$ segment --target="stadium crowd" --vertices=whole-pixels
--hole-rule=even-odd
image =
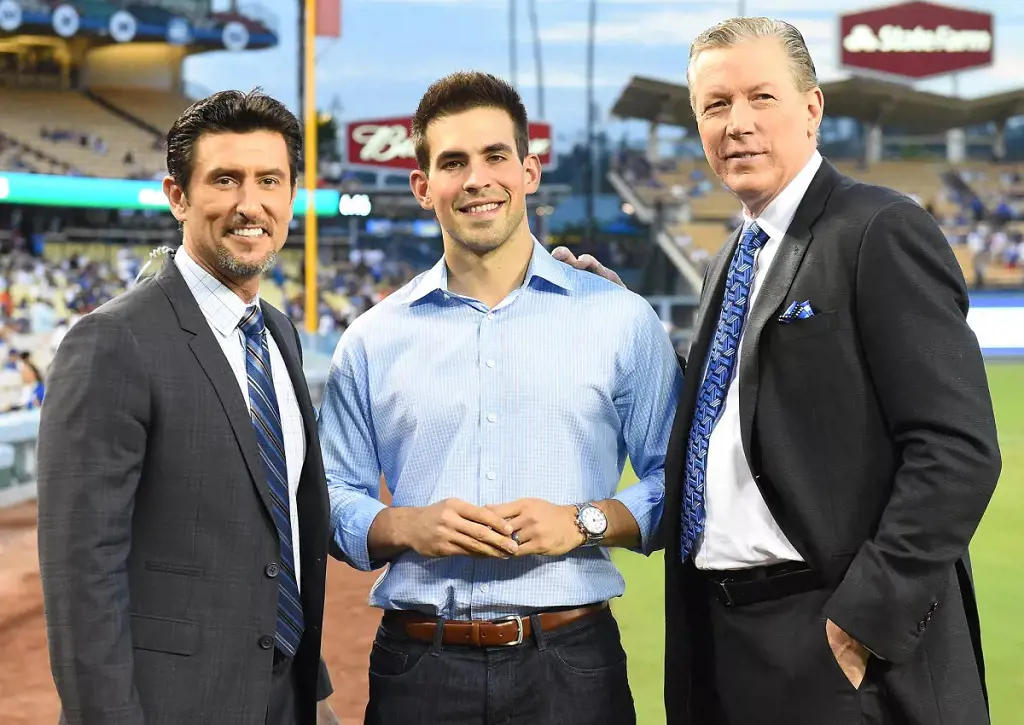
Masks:
[[[142,270],[145,260],[128,249],[119,248],[108,261],[77,254],[59,259],[40,258],[22,250],[0,253],[0,383],[0,413],[36,407],[42,402],[46,366],[69,329],[84,315],[128,289]],[[319,305],[318,333],[327,336],[339,334],[357,317],[414,276],[414,268],[403,262],[390,259],[378,249],[353,250],[346,262],[321,264],[318,271]],[[301,329],[305,318],[304,272],[299,266],[281,261],[269,273],[262,293],[272,304],[279,305]]]
[[[935,197],[924,199],[912,192],[906,193],[931,213],[943,229],[951,245],[966,250],[964,270],[970,284],[977,289],[989,286],[993,277],[1015,279],[1014,271],[1021,271],[1020,279],[1024,281],[1024,175],[1015,167],[979,169],[968,167],[958,171]],[[653,164],[640,150],[623,149],[613,158],[613,167],[631,187],[651,203],[655,216],[667,229],[684,220],[683,209],[687,201],[705,196],[714,189],[712,182],[700,168],[694,169],[681,178],[678,159],[665,159]],[[685,234],[677,234],[675,240],[702,274],[712,258],[706,249],[692,244],[692,238]],[[738,208],[729,219],[723,222],[723,235],[742,224],[742,213]]]

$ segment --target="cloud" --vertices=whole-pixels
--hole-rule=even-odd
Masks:
[[[728,12],[728,8],[736,9],[736,0],[708,0],[704,3],[700,0],[598,0],[600,8],[619,6],[659,6],[670,5],[676,8],[692,7],[697,8],[706,8],[710,6],[718,6],[723,8],[723,12]],[[448,6],[456,5],[491,6],[508,6],[508,0],[345,0],[350,4],[354,5],[367,4],[379,5]],[[588,6],[591,0],[536,0],[538,5],[579,6]],[[526,0],[519,2],[525,12]]]
[[[564,67],[544,72],[543,82],[545,89],[585,89],[587,84],[585,71],[570,70]],[[605,87],[622,87],[628,79],[627,77],[615,77],[598,73],[594,73],[594,88]],[[522,88],[535,88],[537,84],[536,75],[532,69],[528,68],[520,71],[518,86]]]
[[[326,68],[317,72],[317,83],[323,85],[332,85],[338,82],[355,81],[381,84],[425,85],[448,74],[469,67],[455,63],[451,64],[418,65],[411,67],[403,65],[383,64],[367,68],[344,64],[339,65],[336,69]],[[584,89],[586,85],[585,69],[568,67],[561,63],[558,68],[545,68],[543,82],[545,89]],[[628,75],[616,76],[595,72],[594,82],[595,88],[610,87],[621,87],[628,79]],[[518,87],[522,89],[537,87],[536,73],[531,65],[519,67],[518,78]],[[494,67],[504,64],[500,62],[489,67],[473,68],[493,73],[508,81],[509,77],[507,70]]]
[[[604,45],[669,46],[688,46],[698,33],[726,18],[729,14],[712,9],[704,9],[691,11],[672,9],[622,15],[617,13],[614,18],[598,19],[595,28],[595,43]],[[540,32],[542,42],[553,44],[578,44],[587,42],[589,29],[587,21],[573,21],[542,28]],[[834,38],[836,31],[835,20],[806,19],[797,23],[808,44]]]

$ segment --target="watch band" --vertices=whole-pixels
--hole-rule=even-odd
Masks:
[[[577,515],[575,521],[577,528],[585,538],[585,540],[581,547],[590,547],[598,545],[605,537],[604,533],[597,535],[591,534],[584,525],[582,521],[582,513],[585,508],[594,508],[600,510],[593,504],[588,502],[586,503],[579,503],[575,504]]]

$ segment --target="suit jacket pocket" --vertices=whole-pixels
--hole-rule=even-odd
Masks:
[[[806,337],[823,334],[837,330],[839,325],[839,318],[836,311],[820,312],[806,319],[800,319],[787,323],[780,323],[776,321],[774,335],[780,342],[785,342]]]
[[[175,564],[164,562],[149,560],[144,563],[145,569],[150,571],[176,574],[184,576],[191,576],[202,577],[204,573],[203,568],[187,565]]]
[[[133,648],[186,656],[198,653],[200,634],[199,625],[195,622],[138,614],[130,614]]]

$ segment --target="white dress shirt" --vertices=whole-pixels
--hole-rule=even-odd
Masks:
[[[249,394],[244,335],[239,325],[250,306],[196,262],[183,244],[174,256],[174,260],[224,353],[236,378],[248,408]],[[296,395],[281,353],[268,328],[266,334],[270,355],[271,371],[282,424],[290,502],[289,507],[296,579],[301,591],[299,529],[296,496],[306,451],[304,425]],[[259,304],[258,296],[252,304]]]
[[[699,569],[720,570],[749,568],[802,559],[779,527],[767,506],[748,467],[741,440],[740,384],[737,364],[727,393],[723,412],[710,437],[706,466],[705,504],[706,518],[704,532],[697,544],[694,560]],[[755,272],[747,314],[748,320],[766,276],[799,205],[823,159],[816,150],[805,167],[756,220],[744,213],[744,228],[756,221],[770,239],[755,255]],[[741,350],[746,327],[740,341]]]

